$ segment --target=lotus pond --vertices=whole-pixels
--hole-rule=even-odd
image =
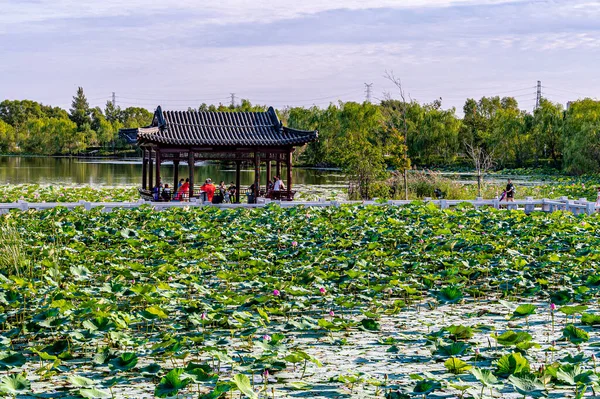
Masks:
[[[14,212],[1,216],[0,277],[0,392],[7,396],[55,398],[143,398],[160,397],[205,398],[358,397],[501,398],[590,396],[599,389],[595,354],[600,344],[597,328],[600,324],[599,292],[600,218],[558,212],[549,214],[464,208],[446,212],[422,204],[403,207],[365,206],[310,209],[303,207],[220,210],[214,208],[172,209],[160,213],[145,207],[111,212],[57,209],[46,211]]]

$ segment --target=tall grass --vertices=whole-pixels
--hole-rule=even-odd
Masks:
[[[19,232],[15,227],[9,225],[0,226],[0,272],[8,276],[13,275],[19,277],[24,277],[25,274],[31,275],[31,263],[23,249],[25,245],[23,238]]]

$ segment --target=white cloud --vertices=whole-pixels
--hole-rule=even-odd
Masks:
[[[118,0],[51,0],[29,1],[1,0],[0,5],[0,23],[18,23],[47,21],[52,19],[85,18],[117,16],[128,16],[134,19],[139,15],[159,14],[171,10],[188,10],[204,14],[206,22],[222,24],[244,22],[268,22],[280,19],[286,19],[330,10],[341,9],[357,10],[361,9],[394,8],[445,7],[457,5],[487,5],[518,2],[526,2],[527,0],[361,0],[279,0],[275,2],[271,0],[178,0],[174,1]]]

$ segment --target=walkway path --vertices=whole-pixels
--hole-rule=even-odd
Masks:
[[[231,208],[246,208],[263,207],[272,202],[282,207],[303,206],[309,207],[316,206],[338,206],[346,204],[360,205],[397,206],[407,205],[416,201],[391,200],[386,202],[370,201],[297,201],[292,202],[282,201],[271,201],[264,199],[260,199],[258,204],[204,204],[194,200],[187,202],[152,202],[141,200],[134,202],[91,202],[83,201],[67,203],[35,202],[18,201],[14,203],[0,203],[0,215],[15,209],[25,211],[32,209],[39,210],[49,209],[57,207],[64,207],[71,209],[82,207],[88,210],[93,208],[100,207],[109,212],[116,208],[135,208],[145,205],[149,205],[158,210],[176,207],[186,207],[209,206],[226,209]],[[474,200],[433,200],[426,198],[423,202],[431,203],[443,209],[449,209],[463,203],[468,203],[477,208],[485,206],[489,206],[498,209],[521,210],[527,213],[535,211],[553,212],[558,211],[567,211],[577,214],[587,213],[592,215],[596,210],[596,204],[584,198],[577,200],[571,200],[564,196],[557,200],[545,199],[535,199],[528,197],[524,200],[519,200],[511,203],[501,202],[497,199],[487,199],[478,198]]]

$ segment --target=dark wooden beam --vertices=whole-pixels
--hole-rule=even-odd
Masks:
[[[266,191],[264,192],[268,193],[269,187],[269,183],[271,179],[271,161],[268,157],[269,154],[267,154],[266,165],[266,180],[265,187]]]
[[[174,171],[174,182],[173,187],[171,191],[174,194],[178,187],[179,173],[179,165],[180,161],[179,160],[175,160],[173,161]]]
[[[260,157],[258,152],[256,152],[254,156],[255,173],[254,186],[254,201],[256,204],[258,196],[260,192]]]
[[[150,151],[149,152],[149,164],[148,168],[149,172],[148,181],[148,189],[151,190],[153,189],[153,176],[154,172],[152,155]]]
[[[195,161],[193,152],[190,151],[188,154],[189,179],[189,198],[192,198],[194,193],[194,167]]]
[[[241,186],[240,188],[241,180],[240,176],[241,172],[241,163],[240,161],[236,161],[236,185],[235,202],[238,203],[240,202],[240,194]]]
[[[142,189],[146,190],[147,188],[147,167],[148,161],[146,155],[146,150],[142,149],[143,162],[142,163]]]
[[[161,160],[160,155],[161,153],[159,149],[158,149],[155,151],[156,155],[156,177],[155,175],[156,182],[155,186],[158,187],[160,186],[161,179],[160,172]]]
[[[281,179],[281,156],[282,155],[278,154],[276,156],[276,176],[280,177]]]
[[[287,161],[287,182],[288,198],[290,198],[291,200],[292,182],[292,158],[293,150],[290,150],[288,154]]]

